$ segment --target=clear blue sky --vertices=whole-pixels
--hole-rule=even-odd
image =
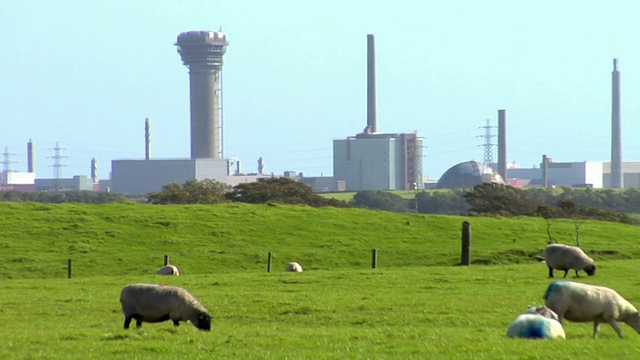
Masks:
[[[610,161],[611,80],[612,58],[619,58],[622,81],[623,160],[640,161],[640,46],[640,1],[519,1],[515,0],[419,1],[230,1],[2,0],[0,8],[0,150],[9,149],[12,170],[26,171],[26,143],[31,138],[35,143],[37,178],[53,177],[53,148],[57,140],[62,148],[62,176],[89,175],[91,157],[99,161],[99,179],[107,179],[112,159],[144,158],[144,117],[152,121],[152,158],[187,158],[189,154],[189,109],[188,70],[182,64],[173,44],[180,31],[222,29],[230,40],[223,66],[224,155],[241,159],[243,172],[256,172],[258,157],[264,157],[267,172],[299,171],[308,176],[332,175],[332,140],[360,133],[366,124],[366,34],[373,33],[376,39],[378,132],[415,132],[425,138],[424,174],[435,180],[455,163],[483,159],[482,136],[487,118],[496,126],[498,109],[507,109],[507,159],[526,168],[539,163],[543,153],[558,161]]]

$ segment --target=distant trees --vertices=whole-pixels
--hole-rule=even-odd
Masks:
[[[182,185],[174,183],[163,186],[162,191],[148,194],[148,203],[155,204],[213,204],[231,201],[258,204],[273,202],[285,204],[304,204],[316,207],[326,206],[343,207],[350,207],[348,203],[333,199],[327,199],[314,193],[310,187],[300,182],[286,178],[269,178],[256,182],[239,184],[233,188],[217,181],[208,179],[200,181],[191,179]]]
[[[80,203],[101,204],[120,201],[125,201],[128,199],[121,194],[105,192],[97,192],[84,190],[82,191],[34,192],[8,191],[0,191],[0,201],[23,202],[59,203]]]
[[[230,186],[214,180],[209,179],[205,179],[201,181],[195,180],[188,180],[182,185],[173,183],[163,186],[160,192],[150,193],[147,198],[147,202],[151,204],[213,204],[226,202],[225,193],[230,190]]]
[[[405,199],[398,195],[387,191],[372,191],[366,190],[357,192],[352,199],[351,204],[358,207],[363,207],[371,209],[398,212],[409,212],[410,210],[409,206],[410,202],[409,199]]]
[[[245,183],[237,185],[225,195],[225,199],[231,201],[258,204],[263,203],[273,202],[285,204],[304,204],[316,207],[328,206],[339,207],[351,207],[347,202],[334,199],[328,199],[320,196],[314,193],[311,187],[296,180],[280,177],[278,178],[270,178],[251,183]]]

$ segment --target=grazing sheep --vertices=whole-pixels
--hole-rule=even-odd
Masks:
[[[507,332],[507,337],[512,338],[541,339],[565,339],[566,337],[563,327],[558,320],[558,316],[550,309],[545,306],[541,306],[535,307],[529,306],[529,311],[518,316],[510,325]]]
[[[302,272],[303,270],[302,266],[297,262],[289,262],[291,263],[287,264],[286,269],[287,272]]]
[[[179,321],[190,321],[196,328],[208,331],[210,330],[211,318],[206,308],[190,293],[186,290],[179,287],[150,284],[129,284],[124,287],[121,293],[120,301],[122,305],[122,309],[125,317],[124,328],[128,329],[132,319],[136,319],[136,326],[141,327],[143,322],[156,323],[171,320],[175,326],[179,326]]]
[[[578,273],[581,270],[585,271],[589,276],[595,275],[596,267],[593,260],[585,254],[583,250],[577,247],[561,244],[550,244],[545,247],[544,252],[545,261],[549,270],[549,277],[553,279],[553,270],[565,270],[564,278],[566,278],[569,271],[571,269],[575,270],[576,277],[580,277]]]
[[[170,264],[167,265],[160,268],[156,271],[156,274],[161,275],[174,275],[178,276],[183,274],[182,273],[178,267],[174,265]]]
[[[640,333],[640,315],[635,307],[615,291],[609,288],[567,281],[554,281],[547,288],[543,297],[547,306],[557,314],[560,324],[564,319],[575,322],[589,322],[593,321],[594,325],[593,337],[596,338],[601,323],[607,323],[612,326],[620,338],[624,337],[616,321],[623,321]]]

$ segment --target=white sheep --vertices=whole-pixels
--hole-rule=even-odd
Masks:
[[[640,333],[640,315],[635,307],[615,291],[606,287],[591,285],[568,281],[554,281],[547,288],[543,297],[547,306],[557,314],[560,324],[564,319],[575,322],[594,322],[593,338],[596,338],[601,323],[607,323],[612,326],[620,338],[624,337],[616,321],[623,321]]]
[[[132,319],[136,319],[136,326],[141,327],[143,322],[156,323],[171,320],[175,326],[179,326],[179,321],[189,321],[198,329],[210,331],[211,317],[208,313],[207,309],[190,293],[186,290],[180,287],[151,284],[144,284],[140,283],[126,285],[121,292],[120,300],[125,318],[124,324],[124,328],[128,329]]]
[[[156,274],[161,275],[174,275],[178,276],[182,274],[181,270],[176,266],[171,264],[166,265],[160,268],[156,271]]]
[[[544,252],[545,261],[549,271],[549,277],[553,279],[553,270],[564,270],[565,272],[564,277],[566,278],[568,273],[571,269],[575,270],[576,277],[579,277],[578,271],[584,270],[589,276],[595,275],[596,269],[593,259],[586,255],[583,250],[578,247],[561,244],[550,244],[545,247]]]
[[[550,309],[545,306],[539,306],[535,307],[529,306],[529,312],[520,315],[512,322],[507,331],[507,337],[512,338],[543,339],[565,339],[566,337],[563,327],[558,320],[558,316]]]
[[[287,264],[286,269],[287,272],[302,272],[303,270],[302,266],[297,262],[289,262],[291,263]]]

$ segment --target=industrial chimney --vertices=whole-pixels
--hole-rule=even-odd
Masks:
[[[145,160],[149,160],[150,158],[150,144],[151,140],[150,133],[150,122],[149,118],[145,118]]]
[[[190,92],[191,155],[191,159],[206,158],[222,159],[222,153],[221,143],[222,143],[220,75],[227,44],[226,35],[221,32],[211,31],[190,31],[179,34],[176,42],[177,50],[180,55],[184,65],[189,68]]]
[[[33,143],[31,139],[29,139],[27,146],[27,163],[28,169],[27,171],[32,174],[35,170],[34,169],[34,154]]]
[[[612,115],[611,166],[611,182],[610,187],[619,189],[623,188],[622,154],[621,143],[621,116],[620,81],[620,73],[618,69],[618,59],[613,59],[612,84]]]
[[[506,183],[507,181],[507,169],[506,146],[506,110],[500,109],[498,112],[498,172],[501,176]]]
[[[373,133],[377,132],[376,109],[376,95],[375,72],[375,51],[374,34],[368,34],[367,37],[367,127],[369,132]]]

